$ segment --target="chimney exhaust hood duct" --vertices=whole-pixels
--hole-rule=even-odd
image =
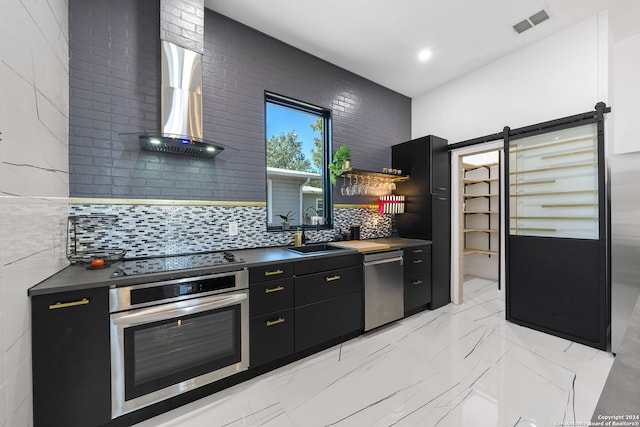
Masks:
[[[161,132],[153,133],[128,133],[119,135],[122,141],[133,141],[137,139],[142,149],[154,151],[183,154],[202,157],[214,157],[224,150],[222,146],[203,139],[202,104],[202,54],[184,48],[165,40],[161,40]]]

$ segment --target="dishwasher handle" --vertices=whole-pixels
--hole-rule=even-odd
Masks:
[[[387,258],[385,258],[373,261],[364,261],[363,264],[365,266],[369,266],[389,263],[400,262],[401,265],[403,265],[403,258],[404,257],[400,256],[399,257]]]

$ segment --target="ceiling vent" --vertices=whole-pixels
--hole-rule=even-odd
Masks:
[[[529,17],[529,21],[535,25],[537,25],[543,22],[548,19],[549,19],[549,16],[545,10],[542,10]]]
[[[514,25],[513,24],[513,29],[519,34],[531,28],[535,25],[537,25],[549,19],[548,13],[544,10],[540,10],[540,11],[532,15],[527,19],[521,21]]]
[[[519,22],[513,26],[514,30],[519,34],[529,29],[530,28],[532,28],[532,24],[526,19]]]

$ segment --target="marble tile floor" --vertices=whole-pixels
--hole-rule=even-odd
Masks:
[[[412,316],[205,398],[138,424],[137,427],[286,426],[401,426],[452,427],[537,426],[541,427],[585,425],[591,417],[613,361],[611,354],[506,322],[503,294],[497,291],[497,282],[475,278],[465,283],[465,304],[451,305]]]

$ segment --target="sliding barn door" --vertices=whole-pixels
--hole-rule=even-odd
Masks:
[[[604,350],[609,347],[610,305],[610,282],[608,268],[608,205],[603,147],[604,141],[602,111],[580,120],[521,132],[514,135],[505,130],[507,214],[506,222],[507,238],[506,258],[507,268],[507,317],[510,321]]]

